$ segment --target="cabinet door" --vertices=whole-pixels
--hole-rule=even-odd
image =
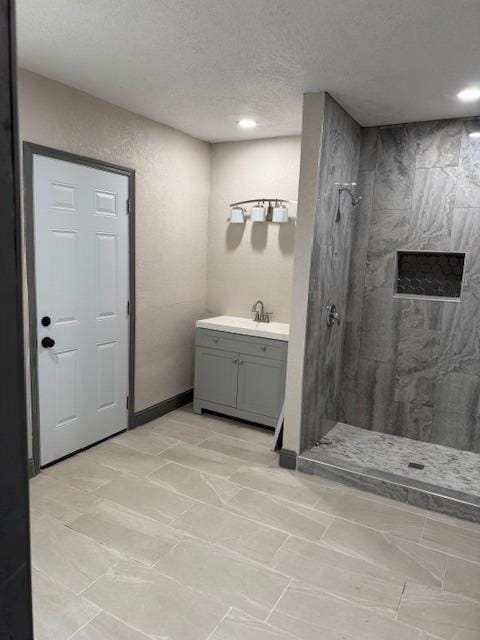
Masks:
[[[239,361],[237,408],[243,410],[274,418],[279,416],[283,402],[285,390],[285,378],[286,366],[285,362],[254,356],[239,354]]]
[[[195,376],[195,397],[199,399],[236,408],[237,396],[238,364],[238,354],[230,352],[202,347],[196,347],[196,353]]]

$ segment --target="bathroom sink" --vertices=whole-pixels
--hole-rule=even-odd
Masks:
[[[198,320],[195,327],[200,328],[216,330],[227,332],[273,339],[287,341],[289,337],[289,324],[276,322],[264,323],[257,322],[248,318],[229,316],[219,316],[206,319]]]

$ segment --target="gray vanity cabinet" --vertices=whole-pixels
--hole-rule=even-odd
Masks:
[[[276,425],[284,401],[287,351],[288,346],[285,341],[266,339],[205,329],[197,329],[196,338],[194,409],[195,413],[201,413],[203,409],[211,410],[272,427]]]
[[[238,362],[238,356],[229,352],[223,351],[219,349],[213,349],[199,346],[196,350],[196,379],[195,390],[198,397],[206,399],[218,404],[230,406],[236,406],[237,398]]]

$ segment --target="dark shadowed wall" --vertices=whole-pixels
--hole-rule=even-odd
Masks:
[[[0,639],[5,640],[32,640],[29,533],[27,472],[26,417],[23,359],[21,294],[20,223],[16,118],[16,88],[13,76],[15,72],[13,2],[0,0],[0,259],[0,298],[2,302],[2,312],[0,316],[0,559]]]

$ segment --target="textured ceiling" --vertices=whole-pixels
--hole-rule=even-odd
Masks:
[[[480,84],[480,0],[17,0],[19,65],[206,140],[213,141],[295,134],[300,133],[302,93],[327,89],[363,126],[479,114],[480,106],[459,104],[455,94],[467,84]],[[255,118],[260,125],[253,131],[240,131],[235,121],[246,116]]]

